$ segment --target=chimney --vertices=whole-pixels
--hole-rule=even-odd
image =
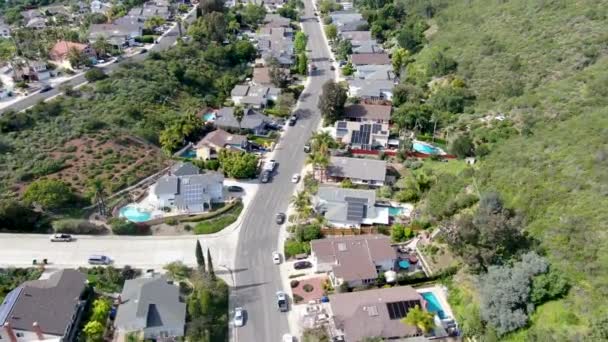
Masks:
[[[41,328],[40,327],[38,323],[39,322],[34,322],[33,325],[33,329],[37,336],[38,340],[44,340],[44,335]]]
[[[17,338],[9,322],[6,322],[3,327],[7,334],[10,342],[17,342]]]

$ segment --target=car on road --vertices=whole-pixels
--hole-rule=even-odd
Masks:
[[[318,12],[314,12],[314,16],[318,16],[319,15]]]
[[[41,88],[40,93],[44,93],[49,91],[53,89],[54,88],[50,85],[45,85]]]
[[[244,312],[243,308],[239,307],[236,307],[238,308],[235,308],[234,320],[233,321],[235,326],[238,327],[242,327],[244,324]]]
[[[277,304],[280,311],[280,312],[284,312],[288,311],[288,302],[286,294],[282,291],[278,291],[277,293],[276,291],[277,300]]]
[[[112,260],[108,257],[104,255],[93,255],[88,258],[88,263],[92,265],[108,265],[112,263]]]
[[[275,217],[275,219],[276,223],[280,225],[284,223],[286,218],[286,215],[283,213],[277,213]]]
[[[294,263],[294,269],[298,270],[303,269],[311,268],[312,267],[312,263],[308,261],[298,261]]]
[[[298,183],[300,179],[300,175],[298,174],[294,174],[291,179],[292,183]]]
[[[331,65],[330,68],[330,70],[333,70],[331,71],[335,70],[335,66]]]
[[[139,50],[141,51],[138,53],[143,54],[144,54],[148,52],[149,51],[145,48],[141,49],[143,50]]]
[[[296,115],[292,115],[289,119],[288,123],[290,127],[295,125],[297,121],[297,117]]]
[[[267,170],[262,172],[261,177],[260,179],[261,183],[268,183],[270,180],[271,172]]]
[[[51,236],[50,239],[51,242],[70,242],[73,240],[72,236],[68,234],[63,234],[59,233]]]
[[[289,334],[284,334],[282,338],[282,342],[293,342],[294,340],[294,339],[293,335]]]
[[[238,186],[229,186],[228,189],[229,192],[242,192],[245,190],[242,187]]]
[[[305,153],[309,153],[311,150],[311,145],[309,144],[305,144],[303,149]]]
[[[276,251],[275,250],[272,254],[273,258],[273,263],[277,265],[281,263],[281,254]]]

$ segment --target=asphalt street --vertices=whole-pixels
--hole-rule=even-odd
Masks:
[[[286,314],[278,311],[276,299],[276,291],[289,289],[283,289],[278,266],[273,264],[271,255],[274,250],[283,251],[278,245],[279,226],[275,222],[275,213],[286,211],[296,185],[291,182],[292,175],[299,172],[304,165],[305,155],[302,148],[319,124],[320,116],[317,105],[324,83],[333,77],[333,71],[330,71],[329,52],[324,40],[321,25],[315,20],[312,0],[307,0],[303,20],[303,28],[309,39],[310,59],[318,68],[310,77],[308,86],[301,96],[297,111],[299,118],[296,126],[289,128],[278,145],[274,159],[279,163],[271,183],[261,185],[243,219],[236,255],[234,274],[236,283],[232,305],[243,307],[247,313],[246,326],[236,329],[234,336],[236,341],[250,342],[261,341],[267,342],[280,341],[282,335],[289,332]]]
[[[81,74],[63,83],[44,93],[37,93],[24,98],[17,102],[0,110],[0,115],[9,110],[20,111],[28,108],[51,97],[59,95],[61,92],[60,87],[65,85],[74,87],[86,82],[83,72]],[[179,37],[177,24],[169,30],[159,41],[159,43],[154,45],[149,51],[159,51],[166,50],[174,44]],[[144,60],[149,53],[145,53],[125,58],[125,59],[119,62],[110,64],[100,68],[107,73],[110,73],[124,63]],[[191,24],[195,19],[195,11],[191,11],[184,21]]]

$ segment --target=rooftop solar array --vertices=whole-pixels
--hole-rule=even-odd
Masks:
[[[367,202],[368,202],[366,198],[345,197],[345,201],[347,202],[347,220],[350,221],[358,221],[356,222],[362,221],[363,218],[366,217]]]
[[[390,320],[400,319],[406,316],[409,310],[417,306],[421,307],[420,300],[409,300],[407,301],[403,301],[386,303],[387,308]]]

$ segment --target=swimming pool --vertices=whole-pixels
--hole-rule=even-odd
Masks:
[[[196,151],[190,148],[186,149],[181,155],[181,157],[193,159],[196,158]]]
[[[212,121],[216,119],[216,114],[214,112],[211,112],[203,114],[203,122]]]
[[[415,142],[413,144],[413,149],[418,152],[426,154],[437,154],[439,153],[439,149],[431,145],[425,143]]]
[[[431,312],[433,312],[438,315],[440,319],[445,319],[446,317],[445,313],[439,302],[439,301],[432,292],[424,292],[420,294],[427,302],[427,310]]]
[[[410,268],[410,264],[408,260],[402,260],[398,262],[399,267],[403,269],[408,269]]]
[[[389,215],[392,216],[399,216],[403,214],[404,208],[400,207],[389,207]]]
[[[144,222],[150,220],[152,215],[151,213],[140,208],[130,205],[128,205],[120,209],[119,214],[120,217],[123,217],[132,222]]]

